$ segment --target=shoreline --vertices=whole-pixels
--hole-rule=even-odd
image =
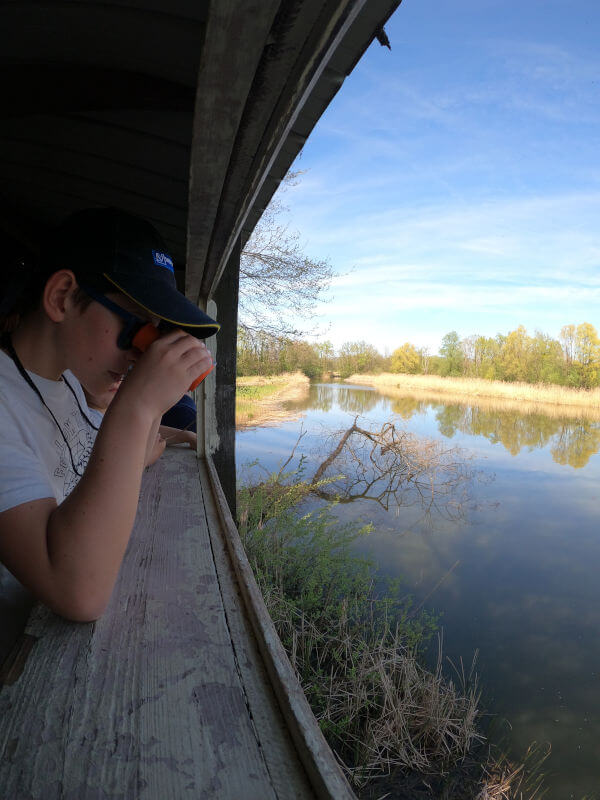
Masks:
[[[310,380],[302,373],[296,372],[270,376],[244,376],[236,378],[236,430],[262,426],[274,425],[281,421],[299,417],[300,413],[286,409],[283,404],[290,401],[300,401],[308,395]]]
[[[574,416],[600,420],[600,389],[574,389],[562,386],[519,383],[507,383],[474,378],[458,378],[434,376],[383,373],[378,375],[368,374],[356,374],[344,379],[344,383],[370,386],[383,394],[393,397],[411,396],[418,400],[437,399],[441,402],[484,407],[490,410],[514,410],[524,414],[540,413],[549,416]]]

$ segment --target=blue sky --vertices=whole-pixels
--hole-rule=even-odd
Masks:
[[[310,256],[328,257],[337,274],[320,318],[337,348],[345,341],[365,339],[384,352],[408,341],[436,352],[443,335],[454,329],[461,335],[506,333],[520,324],[557,336],[563,324],[587,321],[600,327],[600,4],[593,0],[527,0],[512,4],[502,0],[405,0],[386,25],[393,51],[373,43],[316,127],[295,166],[308,172],[285,196],[291,227],[299,230]]]

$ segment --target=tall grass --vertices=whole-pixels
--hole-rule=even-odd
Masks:
[[[248,376],[238,377],[236,381],[236,425],[241,426],[254,424],[264,416],[265,407],[273,405],[285,393],[298,388],[308,386],[309,381],[307,377],[300,373],[284,373],[279,375],[267,376]]]
[[[445,401],[504,409],[514,407],[523,411],[542,412],[552,415],[560,414],[564,416],[574,414],[600,420],[600,388],[592,389],[577,389],[555,385],[518,383],[512,383],[472,378],[458,378],[427,375],[416,375],[383,373],[379,375],[352,375],[346,382],[373,386],[392,396],[404,396],[408,394],[424,399],[436,396]]]
[[[274,394],[279,390],[279,385],[266,383],[261,385],[241,385],[236,387],[236,421],[244,423],[252,420],[256,415],[256,407],[258,403]]]
[[[240,532],[271,617],[327,740],[358,788],[397,769],[414,787],[437,784],[445,792],[430,797],[497,799],[510,796],[492,788],[491,760],[474,755],[485,742],[480,728],[479,691],[475,671],[460,669],[452,676],[445,675],[440,647],[436,668],[427,670],[419,657],[419,647],[435,633],[436,621],[431,615],[412,607],[411,598],[401,592],[399,584],[382,584],[371,561],[352,554],[352,543],[372,530],[370,526],[340,523],[335,517],[331,505],[301,512],[302,504],[314,487],[295,475],[295,483],[286,483],[286,476],[279,473],[260,484],[240,489],[238,503]],[[446,793],[449,785],[461,786],[460,793]],[[506,769],[500,776],[506,782]]]

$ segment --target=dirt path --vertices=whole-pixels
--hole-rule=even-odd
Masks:
[[[265,392],[262,396],[252,397],[240,397],[236,403],[236,428],[241,429],[251,427],[275,425],[282,421],[297,418],[301,415],[300,411],[291,410],[285,407],[286,402],[299,402],[308,396],[309,384],[309,379],[301,373],[286,373],[278,376],[255,376],[238,378],[237,383],[238,390],[247,387],[257,387],[257,393]]]

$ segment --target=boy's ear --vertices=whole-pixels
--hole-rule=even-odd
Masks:
[[[78,286],[74,273],[66,269],[62,269],[52,274],[47,281],[43,292],[42,301],[43,308],[46,313],[53,322],[61,322],[64,318],[70,298]]]

